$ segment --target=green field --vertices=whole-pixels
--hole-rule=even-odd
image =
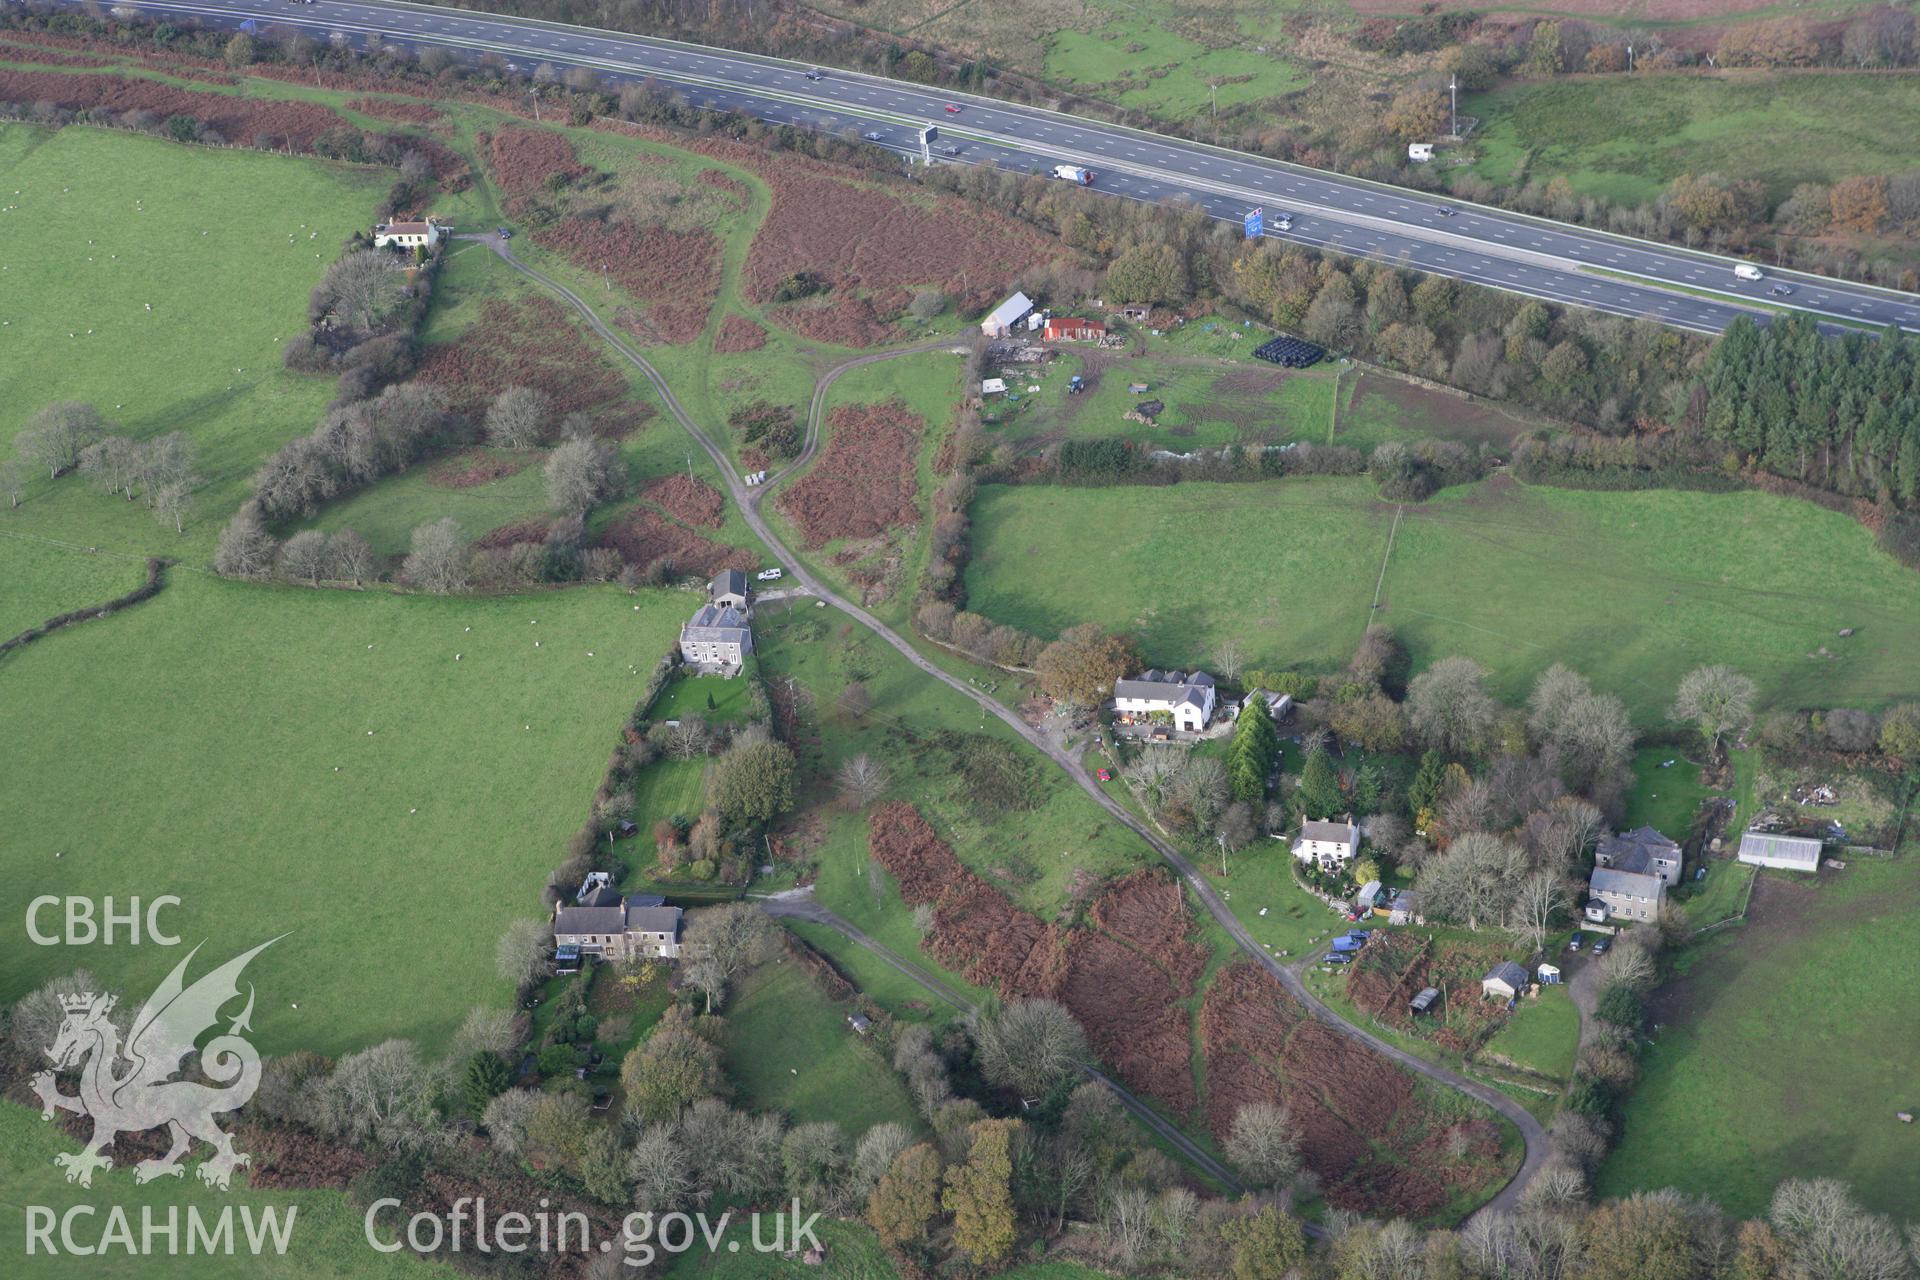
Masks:
[[[205,486],[195,494],[196,515],[183,539],[156,524],[144,505],[97,494],[76,479],[36,480],[19,510],[0,514],[9,527],[111,550],[204,556],[259,460],[291,436],[310,430],[333,393],[332,382],[282,371],[279,344],[304,329],[307,295],[348,234],[366,224],[391,174],[247,151],[187,147],[136,134],[73,126],[56,132],[11,123],[0,128],[0,175],[11,210],[0,217],[0,312],[8,357],[0,366],[0,443],[4,448],[37,408],[62,398],[90,401],[123,433],[142,438],[180,429],[193,440]]]
[[[1335,370],[1330,366],[1310,371],[1286,371],[1251,361],[1177,354],[1156,343],[1152,354],[1135,358],[1069,353],[1045,366],[1013,366],[1001,371],[1011,394],[989,401],[981,415],[990,437],[1032,446],[1068,439],[1119,437],[1175,452],[1239,443],[1325,442],[1333,429],[1332,398]],[[1150,426],[1123,416],[1149,398],[1161,400],[1166,408]],[[1088,391],[1069,395],[1068,379],[1078,373],[1088,378]],[[1130,392],[1132,385],[1146,385],[1145,393]],[[1251,340],[1240,343],[1243,356]]]
[[[1060,30],[1046,47],[1045,76],[1123,106],[1147,110],[1173,119],[1205,116],[1216,103],[1225,108],[1293,92],[1307,84],[1307,74],[1292,62],[1249,47],[1213,47],[1175,33],[1131,5],[1115,5],[1113,18],[1090,32]],[[1210,82],[1218,82],[1217,93],[1209,93]]]
[[[1896,1121],[1894,1112],[1914,1109],[1913,1068],[1920,1051],[1920,862],[1855,859],[1844,872],[1824,872],[1816,886],[1769,871],[1757,887],[1750,926],[1717,934],[1680,958],[1680,972],[1660,993],[1652,1016],[1660,1025],[1643,1063],[1644,1077],[1624,1104],[1622,1137],[1596,1188],[1607,1196],[1667,1186],[1710,1197],[1735,1216],[1763,1212],[1774,1185],[1783,1177],[1839,1177],[1868,1207],[1909,1220],[1920,1203],[1920,1162],[1913,1157],[1913,1129]]]
[[[1642,724],[1660,722],[1681,674],[1702,662],[1727,662],[1758,680],[1764,697],[1803,705],[1876,704],[1913,693],[1920,664],[1920,579],[1874,547],[1871,535],[1847,518],[1795,500],[1758,494],[1602,493],[1528,487],[1500,479],[1455,489],[1405,510],[1387,565],[1378,620],[1392,626],[1421,664],[1460,652],[1487,664],[1504,696],[1520,697],[1540,668],[1563,661],[1624,698]],[[1086,620],[1136,633],[1149,662],[1169,666],[1205,663],[1222,639],[1238,638],[1249,666],[1327,668],[1345,661],[1365,627],[1395,513],[1364,480],[1309,479],[1275,484],[1113,488],[986,487],[974,507],[975,555],[966,575],[971,609],[1047,636]],[[1860,629],[1850,642],[1833,635],[1848,624]],[[1112,533],[1124,516],[1127,537]]]
[[[205,939],[207,963],[285,933],[248,971],[260,990],[256,1044],[269,1053],[304,1047],[335,1054],[393,1035],[439,1044],[472,1005],[508,998],[493,969],[493,944],[509,918],[539,914],[539,890],[585,812],[615,733],[681,618],[681,597],[597,589],[519,598],[454,600],[234,585],[179,569],[162,595],[112,619],[78,627],[14,655],[0,672],[0,716],[37,727],[0,745],[0,774],[9,780],[10,819],[0,827],[1,908],[18,921],[36,895],[182,897],[168,922],[189,946]],[[11,948],[0,1000],[13,1000],[48,977],[84,965],[137,1001],[180,959],[169,947],[32,947]]]
[[[143,561],[122,555],[89,555],[58,545],[44,544],[17,537],[0,541],[0,564],[5,564],[5,589],[0,591],[0,641],[60,614],[109,600],[129,592],[146,579]]]
[[[133,1258],[117,1248],[94,1257],[35,1254],[30,1262],[15,1262],[19,1275],[95,1278],[137,1276],[144,1280],[303,1280],[350,1276],[367,1280],[426,1280],[458,1274],[443,1264],[425,1261],[410,1252],[382,1255],[367,1246],[361,1210],[342,1192],[327,1190],[249,1190],[238,1181],[229,1193],[211,1192],[191,1175],[136,1185],[132,1170],[121,1164],[96,1176],[91,1191],[68,1183],[52,1157],[80,1146],[40,1118],[38,1109],[0,1102],[0,1204],[0,1251],[17,1260],[27,1257],[26,1206],[43,1206],[60,1215],[77,1206],[93,1206],[95,1213],[74,1218],[77,1243],[99,1244],[110,1205],[124,1209],[138,1239],[142,1209],[151,1209],[162,1226],[170,1209],[181,1214],[178,1252],[168,1253],[163,1235],[152,1252]],[[237,1248],[245,1250],[244,1211],[271,1211],[292,1222],[285,1255],[187,1253],[185,1215],[195,1209],[209,1221],[231,1204]],[[207,1148],[197,1146],[187,1165],[191,1168]]]
[[[784,1112],[792,1123],[835,1120],[854,1141],[874,1124],[891,1121],[917,1131],[921,1124],[904,1084],[879,1051],[862,1041],[845,1021],[853,1006],[831,1001],[797,963],[782,955],[747,976],[726,1003],[726,1071],[752,1110]]]
[[[1474,136],[1478,174],[1499,183],[1567,177],[1577,191],[1631,204],[1651,199],[1682,173],[1761,178],[1778,201],[1798,182],[1828,182],[1862,173],[1892,174],[1910,167],[1911,140],[1920,123],[1920,81],[1912,77],[1849,74],[1736,72],[1713,77],[1694,74],[1603,76],[1516,84],[1463,100],[1461,110],[1484,121]]]

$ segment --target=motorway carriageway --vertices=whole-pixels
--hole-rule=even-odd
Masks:
[[[750,113],[770,122],[839,133],[879,135],[871,141],[907,156],[918,156],[921,126],[938,126],[935,161],[992,165],[1025,172],[1067,162],[1094,168],[1098,193],[1145,201],[1190,200],[1212,216],[1238,224],[1250,208],[1264,208],[1268,236],[1409,267],[1519,294],[1701,332],[1720,332],[1736,315],[1761,315],[1787,308],[1812,312],[1829,328],[1894,324],[1920,332],[1920,297],[1796,272],[1769,271],[1760,283],[1737,280],[1729,259],[1465,204],[1447,217],[1445,199],[997,100],[832,69],[810,81],[807,64],[536,20],[406,3],[369,3],[356,0],[125,0],[122,6],[232,29],[247,20],[365,45],[375,39],[416,48],[437,44],[471,60],[496,52],[526,71],[539,62],[589,68],[616,85],[650,78],[677,86],[691,104]],[[1289,232],[1274,228],[1282,210],[1293,216]],[[1794,290],[1785,297],[1769,292],[1783,282]]]

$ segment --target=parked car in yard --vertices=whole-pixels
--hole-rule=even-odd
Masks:
[[[1102,782],[1108,782],[1112,780],[1112,773],[1110,769],[1102,767],[1096,770],[1096,778]]]
[[[1577,933],[1570,938],[1567,948],[1569,952],[1577,952],[1581,950],[1581,935]]]
[[[772,581],[780,579],[783,575],[783,569],[776,567],[760,571],[756,575],[756,579],[760,581]]]
[[[1594,943],[1592,949],[1593,954],[1598,955],[1603,955],[1610,949],[1611,943],[1611,939],[1606,937],[1599,937]]]

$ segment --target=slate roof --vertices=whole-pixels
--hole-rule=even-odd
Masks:
[[[709,604],[701,607],[681,630],[682,643],[697,642],[744,643],[750,636],[750,629],[744,615],[734,607]]]
[[[1656,829],[1645,825],[1635,831],[1601,837],[1595,856],[1607,858],[1613,869],[1638,873],[1651,873],[1656,858],[1679,862],[1682,856],[1678,845]]]
[[[1509,960],[1500,962],[1491,968],[1483,979],[1483,985],[1487,982],[1498,980],[1504,982],[1517,993],[1528,984],[1527,972],[1517,963]]]
[[[1114,697],[1167,703],[1171,705],[1190,704],[1197,707],[1206,705],[1201,690],[1215,687],[1215,679],[1202,670],[1190,674],[1149,670],[1141,676],[1115,681]]]
[[[710,594],[716,596],[724,594],[746,596],[748,589],[748,581],[743,571],[732,569],[726,569],[715,575],[709,586]]]
[[[1590,879],[1590,891],[1597,896],[1609,893],[1628,897],[1660,899],[1664,893],[1664,883],[1658,876],[1646,873],[1623,871],[1611,868],[1596,868]]]
[[[631,932],[677,935],[682,915],[681,908],[669,906],[654,906],[627,910],[626,916],[626,929]]]
[[[1352,843],[1357,842],[1357,832],[1351,821],[1317,820],[1309,820],[1302,823],[1301,839],[1331,842]]]
[[[626,927],[626,913],[620,905],[611,906],[577,907],[563,908],[555,918],[554,931],[556,935],[585,935],[592,934],[609,935],[623,933]]]

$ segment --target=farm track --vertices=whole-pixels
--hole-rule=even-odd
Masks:
[[[495,237],[482,237],[508,265],[576,307],[592,330],[644,375],[678,423],[714,462],[750,529],[781,559],[797,582],[880,637],[920,671],[977,703],[1055,763],[1116,821],[1137,835],[1179,874],[1195,897],[1246,954],[1311,1014],[1329,1028],[1405,1069],[1455,1088],[1500,1113],[1520,1130],[1526,1153],[1521,1168],[1503,1189],[1478,1210],[1479,1214],[1513,1212],[1526,1186],[1551,1157],[1551,1141],[1544,1127],[1523,1106],[1499,1091],[1401,1049],[1346,1021],[1310,992],[1297,974],[1264,951],[1190,860],[1102,790],[1078,759],[1040,733],[1013,711],[926,658],[913,645],[860,606],[840,596],[795,557],[768,524],[758,507],[766,488],[745,486],[725,453],[691,417],[659,371],[598,316],[588,303],[569,287],[518,260],[507,243]],[[824,401],[816,391],[815,408]]]

